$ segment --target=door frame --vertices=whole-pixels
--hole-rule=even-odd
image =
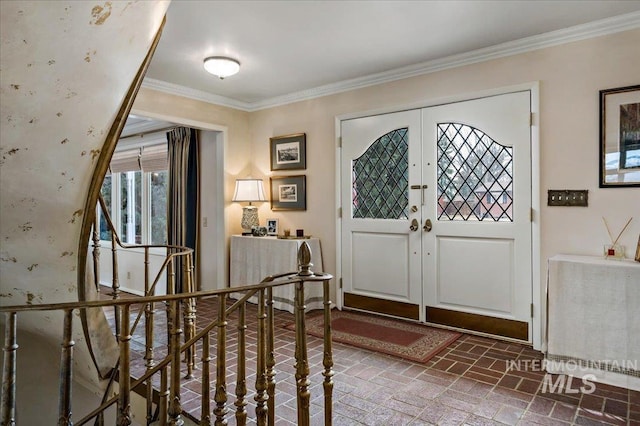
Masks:
[[[200,235],[212,235],[208,242],[203,239],[201,243],[200,251],[215,259],[208,268],[208,270],[198,269],[198,282],[202,290],[222,289],[228,287],[229,267],[229,240],[224,235],[230,235],[229,228],[228,212],[225,205],[224,189],[227,185],[225,178],[225,157],[228,153],[228,127],[224,125],[191,119],[171,114],[158,113],[146,108],[137,108],[135,104],[129,113],[197,129],[209,133],[208,138],[211,142],[215,141],[215,145],[206,149],[204,154],[214,159],[215,167],[210,168],[209,172],[200,171],[201,182],[204,172],[207,176],[206,181],[212,183],[206,199],[199,201],[200,214],[199,229]],[[203,280],[204,276],[210,276],[211,278]]]
[[[546,345],[546,335],[545,331],[546,317],[546,306],[545,287],[542,282],[540,233],[541,229],[540,217],[541,207],[540,168],[540,123],[539,81],[534,81],[521,84],[474,92],[464,93],[420,101],[409,104],[338,115],[334,120],[336,144],[335,169],[336,177],[335,195],[336,210],[336,306],[341,310],[343,306],[343,294],[341,286],[342,278],[342,222],[341,213],[343,209],[341,202],[341,122],[346,120],[407,110],[424,108],[523,91],[531,91],[531,166],[532,250],[532,301],[533,305],[532,316],[532,340],[533,348],[537,350],[543,350]]]

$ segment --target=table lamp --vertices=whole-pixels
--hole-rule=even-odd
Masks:
[[[250,204],[253,202],[261,202],[266,201],[262,180],[248,178],[246,179],[236,179],[235,192],[232,201],[237,202],[249,202],[249,205],[243,207],[243,213],[241,221],[241,226],[243,230],[243,235],[251,233],[253,226],[259,226],[259,221],[257,207]]]

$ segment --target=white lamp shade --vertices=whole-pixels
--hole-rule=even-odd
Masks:
[[[236,60],[231,58],[219,56],[215,56],[213,57],[209,57],[204,60],[204,67],[206,71],[222,79],[229,76],[236,74],[239,70],[241,64]]]
[[[237,202],[243,202],[266,201],[262,180],[258,179],[237,179],[234,195],[232,201]]]

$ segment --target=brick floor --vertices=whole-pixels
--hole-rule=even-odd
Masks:
[[[333,403],[333,425],[602,425],[640,425],[640,393],[599,383],[591,394],[580,392],[581,380],[566,381],[563,387],[551,392],[543,384],[544,373],[538,369],[542,354],[528,346],[465,334],[425,364],[421,364],[333,342],[334,379]],[[277,310],[275,317],[276,339],[276,416],[278,425],[296,425],[296,395],[294,362],[294,333],[283,327],[293,321],[293,315]],[[322,379],[322,339],[307,335],[311,387],[311,424],[324,425]],[[256,305],[247,304],[247,410],[250,424],[255,424],[255,404],[252,390],[255,378]],[[227,383],[227,419],[230,425],[234,424],[237,341],[234,320],[231,315],[228,328]],[[201,396],[201,373],[198,368],[193,379],[183,381],[181,400],[183,409],[195,418],[200,418]],[[198,302],[198,327],[216,318],[216,302],[204,300]],[[133,362],[134,374],[144,371],[140,352],[145,342],[139,330],[132,338],[140,353]],[[212,345],[211,377],[212,395],[215,388],[215,330],[211,333]],[[163,328],[162,313],[159,308],[158,326]],[[143,320],[137,329],[144,330]],[[508,368],[514,364],[523,368]],[[559,379],[552,376],[553,385]],[[197,361],[202,361],[198,350]]]

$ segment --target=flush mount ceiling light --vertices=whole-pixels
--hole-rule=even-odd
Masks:
[[[204,67],[206,71],[222,79],[235,74],[239,71],[240,65],[239,61],[228,57],[218,56],[212,56],[204,59]]]

